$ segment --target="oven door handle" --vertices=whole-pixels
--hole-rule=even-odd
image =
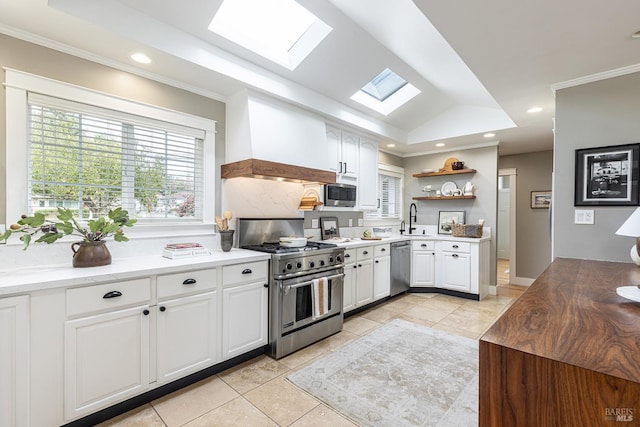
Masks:
[[[313,281],[306,281],[304,282],[292,285],[286,285],[285,286],[283,282],[280,282],[280,287],[284,294],[287,295],[290,290],[305,286],[307,286],[313,283]],[[328,280],[331,280],[344,277],[344,273],[339,273],[341,274],[337,274],[324,277]]]

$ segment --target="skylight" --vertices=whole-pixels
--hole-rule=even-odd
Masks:
[[[387,115],[404,104],[421,92],[420,91],[390,69],[387,68],[379,74],[352,96],[351,99],[382,114]]]
[[[361,89],[364,92],[382,102],[395,93],[409,82],[403,79],[388,68],[387,68],[375,77]]]
[[[306,9],[293,0],[224,0],[208,27],[209,30],[231,41],[289,69],[293,71],[333,29]]]

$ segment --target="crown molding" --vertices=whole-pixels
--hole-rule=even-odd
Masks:
[[[577,86],[598,81],[638,72],[640,71],[640,63],[628,66],[619,68],[599,73],[589,75],[574,79],[561,82],[551,85],[551,88],[554,94],[558,90]]]

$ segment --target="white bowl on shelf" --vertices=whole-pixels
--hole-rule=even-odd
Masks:
[[[435,172],[435,169],[431,169],[427,168],[429,169],[422,169],[422,173],[430,173]]]

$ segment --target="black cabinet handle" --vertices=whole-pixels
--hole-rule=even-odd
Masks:
[[[350,254],[345,254],[344,257],[346,258],[350,258]]]
[[[192,285],[197,283],[196,279],[190,278],[183,281],[183,285]]]
[[[348,162],[344,162],[344,173],[347,173],[348,172],[347,163]]]
[[[243,274],[251,274],[252,272],[252,270],[248,268],[247,268],[243,270],[242,273]]]
[[[452,254],[453,259],[454,258],[458,258],[458,255],[456,254]]]
[[[267,284],[266,282],[263,286],[266,288],[270,287],[269,286],[268,282]]]
[[[375,263],[379,263],[379,260],[376,260]]]
[[[358,267],[362,267],[362,265],[360,264],[358,264]]]
[[[427,244],[421,244],[421,247],[427,247]]]
[[[150,314],[150,311],[148,309],[144,309],[146,310],[143,310],[143,314],[146,316]]]
[[[103,299],[109,299],[118,297],[122,296],[122,293],[119,291],[109,291],[111,292],[107,292],[103,297]]]
[[[381,252],[385,252],[386,250],[386,248],[381,248]]]
[[[353,267],[353,268],[357,268],[358,266],[354,264]]]
[[[160,308],[159,306],[159,310],[162,312],[166,311],[166,307],[165,306],[161,306]]]
[[[367,255],[368,253],[368,251],[363,251],[363,255]]]
[[[458,245],[453,245],[452,247],[456,249],[460,248],[459,247]]]

